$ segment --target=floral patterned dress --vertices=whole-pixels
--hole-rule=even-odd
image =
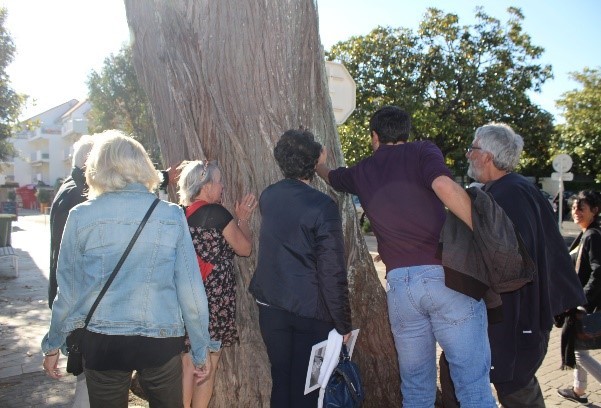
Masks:
[[[233,269],[234,252],[223,236],[223,230],[233,218],[229,211],[219,204],[205,204],[188,217],[188,224],[194,246],[198,256],[204,261],[214,266],[204,283],[209,306],[209,333],[212,340],[218,340],[222,342],[222,347],[226,347],[238,342],[238,336],[235,319],[236,305],[236,287]]]

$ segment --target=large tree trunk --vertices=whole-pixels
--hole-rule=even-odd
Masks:
[[[316,5],[310,0],[203,1],[199,0],[125,0],[128,22],[132,32],[134,63],[139,80],[149,98],[162,151],[168,164],[187,159],[218,159],[225,181],[224,204],[231,209],[235,201],[248,191],[258,194],[266,187],[282,177],[272,154],[274,145],[283,131],[301,126],[310,129],[330,152],[330,165],[343,165],[343,160],[328,92],[323,50],[319,41]],[[385,296],[359,228],[351,200],[330,190],[318,179],[313,186],[329,193],[338,201],[343,217],[353,324],[361,330],[353,358],[360,366],[365,384],[368,407],[400,406],[397,359],[388,322]],[[224,350],[218,373],[213,402],[213,407],[247,407],[268,406],[271,385],[269,364],[259,330],[257,306],[247,290],[254,269],[256,254],[256,250],[249,258],[239,258],[237,264],[238,305],[237,320],[241,344]],[[256,241],[261,218],[256,215],[252,221]]]

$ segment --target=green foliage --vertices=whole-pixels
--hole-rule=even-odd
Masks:
[[[8,143],[7,139],[12,136],[13,129],[17,122],[18,116],[25,101],[26,97],[15,92],[10,85],[10,81],[5,69],[14,60],[15,47],[11,37],[4,27],[7,14],[6,8],[0,7],[0,161],[4,161],[15,155],[12,144]]]
[[[92,108],[89,115],[91,132],[98,132],[109,129],[119,129],[133,136],[144,146],[153,161],[157,164],[161,163],[161,155],[154,127],[147,97],[138,82],[133,63],[131,47],[125,45],[116,56],[112,54],[105,60],[101,72],[91,72],[88,78],[89,99],[92,104]]]
[[[586,68],[581,72],[571,73],[571,77],[582,85],[582,89],[565,92],[556,103],[561,110],[566,122],[557,126],[556,148],[553,153],[567,153],[571,155],[574,161],[573,173],[595,177],[596,182],[601,182],[601,68],[593,69]]]
[[[413,139],[429,139],[440,147],[448,162],[458,173],[466,168],[464,154],[476,128],[491,121],[506,122],[524,137],[526,146],[520,170],[531,175],[547,174],[549,133],[553,133],[552,116],[531,102],[527,93],[540,91],[541,85],[552,76],[550,66],[543,66],[535,61],[543,54],[543,48],[532,45],[529,36],[521,31],[523,16],[518,8],[508,8],[509,20],[503,24],[498,20],[487,15],[479,8],[476,12],[477,22],[473,25],[460,25],[457,15],[430,8],[416,32],[405,28],[378,27],[365,36],[353,37],[346,41],[335,44],[326,55],[328,59],[343,62],[357,83],[357,109],[345,124],[338,128],[347,164],[353,164],[370,154],[368,123],[371,114],[383,105],[397,105],[411,112],[413,120]]]
[[[363,224],[361,225],[361,229],[364,234],[371,233],[372,231],[371,223],[367,217],[365,217],[364,220]]]
[[[45,188],[38,188],[36,191],[35,195],[37,199],[40,203],[47,204],[48,204],[52,201],[53,195],[53,190],[52,190]]]

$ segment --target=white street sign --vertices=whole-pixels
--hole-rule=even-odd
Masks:
[[[335,118],[337,126],[341,124],[352,114],[356,106],[356,86],[355,82],[343,64],[330,61],[326,61],[325,65],[329,91]]]
[[[552,163],[555,170],[560,173],[564,173],[568,172],[571,168],[573,163],[572,158],[567,154],[560,154],[556,156],[555,156]]]
[[[572,181],[574,177],[574,174],[570,172],[566,173],[561,173],[553,172],[551,175],[551,179],[553,180],[560,181],[558,180],[568,181]]]

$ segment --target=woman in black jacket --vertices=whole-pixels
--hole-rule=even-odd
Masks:
[[[285,178],[265,189],[261,195],[259,205],[262,218],[259,242],[258,264],[249,289],[258,303],[260,327],[270,362],[272,381],[271,407],[317,407],[318,390],[304,396],[304,386],[312,345],[327,339],[329,331],[334,329],[347,340],[351,330],[351,321],[341,220],[337,205],[331,198],[310,186],[322,147],[310,132],[301,130],[289,130],[282,135],[274,150],[274,156]]]
[[[582,231],[570,247],[570,252],[580,281],[583,286],[587,302],[585,306],[588,314],[601,309],[601,228],[599,222],[599,214],[601,207],[601,195],[597,192],[588,190],[579,192],[572,205],[572,214],[574,222],[580,227]],[[588,399],[584,396],[587,384],[587,374],[590,373],[597,381],[601,382],[601,364],[591,356],[587,350],[576,350],[576,367],[574,371],[574,381],[572,387],[558,390],[559,395],[567,399],[585,404],[588,403]]]

